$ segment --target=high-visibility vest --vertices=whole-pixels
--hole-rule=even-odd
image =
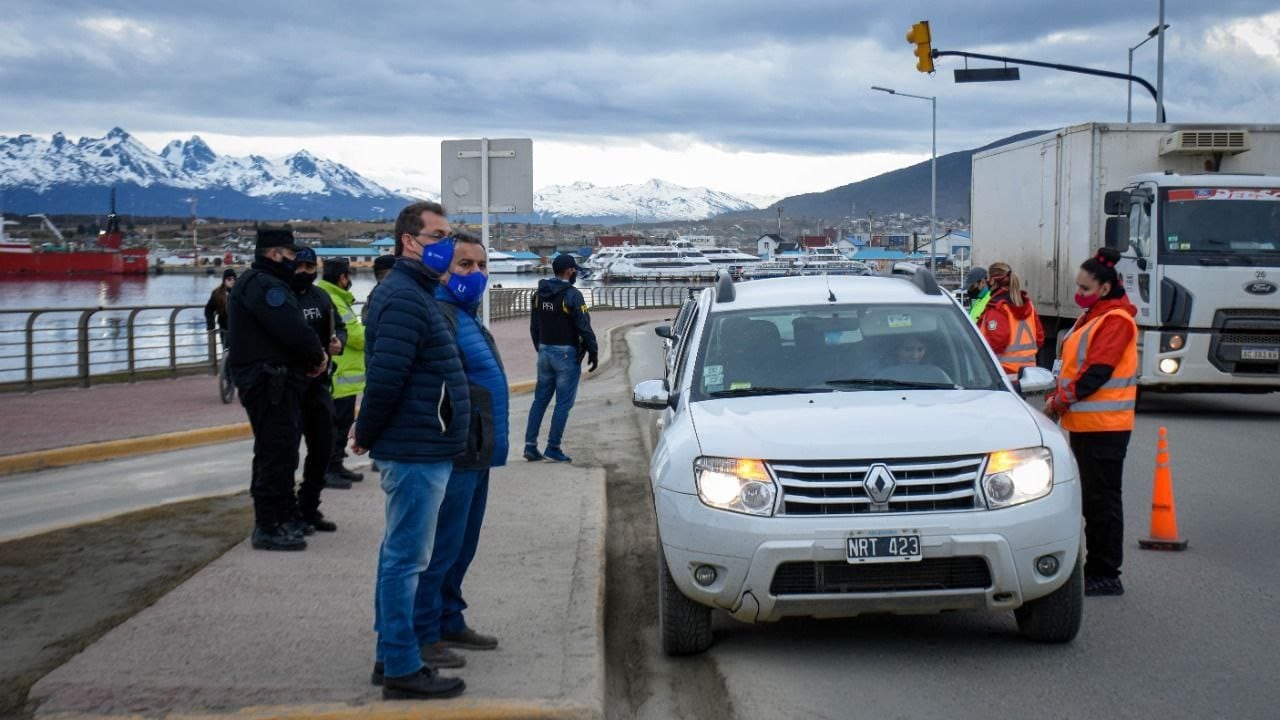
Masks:
[[[327,292],[333,301],[336,310],[346,324],[347,342],[342,353],[332,358],[336,368],[332,378],[331,392],[334,399],[339,399],[356,395],[364,391],[365,385],[364,327],[359,316],[352,311],[354,296],[349,292],[332,283],[322,280],[315,284]]]
[[[1035,367],[1038,348],[1035,330],[1037,320],[1034,307],[1030,307],[1030,313],[1026,319],[1016,318],[1009,304],[1003,303],[998,306],[1007,316],[1010,329],[1010,342],[998,359],[1005,373],[1016,375],[1023,367]],[[980,328],[985,335],[987,328]]]
[[[973,299],[970,307],[969,314],[971,321],[977,324],[985,310],[992,297],[991,289],[985,289],[978,298]]]
[[[1133,430],[1137,391],[1138,356],[1137,349],[1137,328],[1132,316],[1125,309],[1117,308],[1074,328],[1065,340],[1062,350],[1062,366],[1059,384],[1060,398],[1070,405],[1061,418],[1061,427],[1070,432],[1095,432]],[[1089,346],[1094,339],[1094,334],[1104,319],[1112,316],[1122,318],[1132,326],[1132,333],[1127,346],[1110,379],[1086,399],[1078,400],[1068,388],[1082,373]]]

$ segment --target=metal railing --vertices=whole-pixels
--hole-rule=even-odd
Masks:
[[[83,308],[42,308],[0,311],[0,390],[27,390],[76,385],[87,388],[94,381],[123,381],[217,371],[217,342],[206,329],[202,305],[162,305]]]
[[[0,391],[31,391],[57,387],[78,386],[197,374],[216,374],[220,349],[219,333],[207,331],[202,305],[156,305],[82,308],[43,308],[0,310]],[[588,306],[596,310],[677,307],[689,296],[690,287],[672,285],[581,288]],[[491,320],[496,321],[527,317],[534,300],[534,289],[495,289],[490,292]]]

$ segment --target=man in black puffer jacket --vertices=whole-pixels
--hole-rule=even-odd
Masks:
[[[452,458],[465,450],[471,418],[468,384],[456,343],[435,296],[441,273],[449,269],[454,243],[441,205],[424,201],[402,209],[396,223],[396,253],[400,258],[371,299],[366,330],[366,389],[355,428],[354,453],[370,452],[379,465],[386,499],[386,528],[378,563],[375,617],[377,640],[374,681],[383,683],[383,699],[430,699],[456,696],[466,688],[461,679],[439,677],[434,667],[424,666],[414,627],[414,603],[419,575],[429,564],[439,511],[452,469]]]

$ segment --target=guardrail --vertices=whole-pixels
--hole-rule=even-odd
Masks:
[[[207,332],[202,305],[157,305],[80,308],[43,308],[0,310],[0,392],[35,390],[188,375],[216,373],[221,344],[216,333]],[[678,307],[689,294],[690,288],[676,285],[581,288],[588,305],[595,310]],[[491,320],[496,321],[527,317],[533,305],[535,289],[490,290]]]
[[[165,305],[82,308],[43,308],[0,311],[0,390],[24,389],[30,391],[43,388],[74,385],[87,387],[94,381],[132,381],[138,379],[217,371],[217,345],[206,329],[202,305]]]

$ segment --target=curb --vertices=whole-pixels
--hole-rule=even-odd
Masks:
[[[178,450],[210,444],[251,439],[252,433],[249,423],[238,423],[229,425],[210,427],[142,437],[99,442],[0,456],[0,476],[116,459],[138,455]],[[622,325],[612,326],[604,331],[605,340],[596,372],[588,374],[588,380],[610,365],[613,359],[612,344],[616,333],[628,331],[637,326],[648,324],[653,320],[643,320]],[[524,380],[509,383],[509,392],[514,395],[532,392],[536,386],[536,380]]]
[[[302,718],[321,720],[402,720],[408,718],[430,718],[434,720],[597,720],[603,716],[600,711],[585,706],[560,704],[541,701],[497,700],[435,700],[431,701],[376,701],[367,705],[354,706],[340,703],[303,705],[247,707],[233,713],[210,714],[200,713],[165,714],[166,720],[291,720]],[[56,713],[42,714],[37,711],[37,716],[43,720],[117,720],[141,718],[145,715],[104,715],[77,713]]]
[[[253,436],[249,423],[232,424],[142,437],[108,441],[28,452],[0,457],[0,475],[39,470],[114,459],[122,457],[181,449],[203,445],[249,439]]]

